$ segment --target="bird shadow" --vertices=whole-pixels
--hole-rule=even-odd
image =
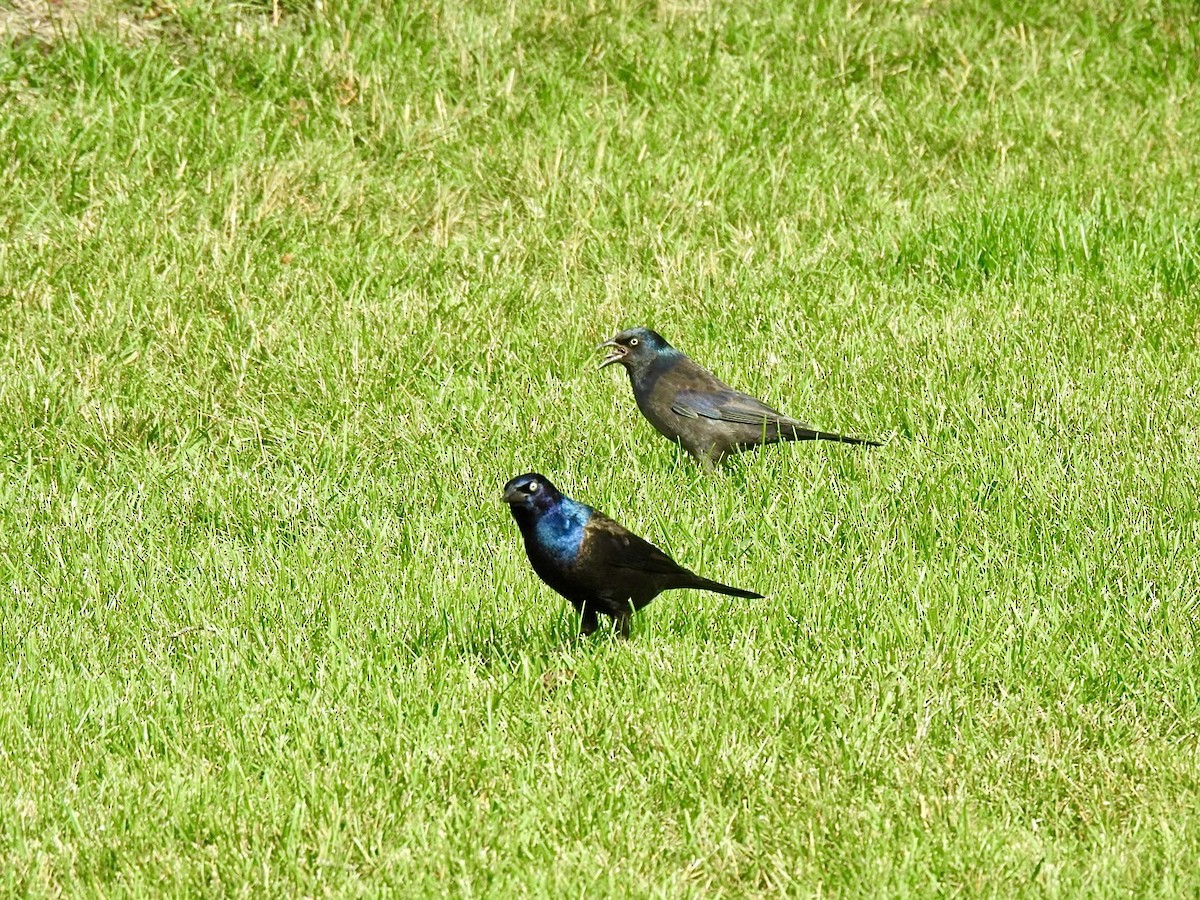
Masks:
[[[580,619],[576,615],[564,613],[560,618],[551,621],[550,629],[539,627],[539,621],[532,617],[516,617],[507,621],[476,622],[464,629],[442,618],[432,619],[400,640],[402,654],[414,659],[425,657],[455,658],[487,671],[514,671],[530,667],[561,665],[564,659],[580,653],[589,655],[622,646],[628,642],[615,629],[604,624],[589,636],[580,632]]]

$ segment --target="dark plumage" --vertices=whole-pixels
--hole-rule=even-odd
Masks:
[[[734,390],[671,345],[657,333],[645,328],[633,328],[618,334],[597,349],[610,348],[599,368],[618,363],[628,371],[637,405],[647,420],[665,437],[680,444],[703,465],[710,466],[732,453],[740,452],[755,446],[783,441],[822,440],[877,446],[880,442],[816,430],[810,425],[788,417],[747,394]]]
[[[743,598],[762,598],[758,593],[735,588],[702,577],[677,564],[667,554],[598,511],[561,494],[542,474],[530,473],[515,477],[506,484],[503,497],[520,529],[529,560],[539,577],[573,605],[581,617],[581,632],[588,635],[598,627],[597,613],[614,618],[619,634],[627,636],[633,611],[640,610],[664,590],[687,588],[701,589]]]

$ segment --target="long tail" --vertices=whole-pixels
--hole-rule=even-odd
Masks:
[[[686,587],[711,591],[722,594],[747,599],[763,599],[764,595],[751,591],[733,587],[697,575]]]
[[[802,424],[789,424],[785,423],[780,426],[779,433],[780,439],[793,441],[822,440],[855,445],[874,446],[882,446],[881,442],[869,439],[842,435],[836,433],[819,431]]]

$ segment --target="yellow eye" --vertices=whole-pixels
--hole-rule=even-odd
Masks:
[[[629,341],[629,346],[634,347],[638,346],[639,342],[639,338],[631,338]]]
[[[541,484],[535,480],[529,483],[527,491],[531,495],[536,493],[540,490]]]

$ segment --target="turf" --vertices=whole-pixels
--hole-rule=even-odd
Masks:
[[[1200,891],[1199,433],[1200,377],[1200,39],[1191,2],[555,2],[224,4],[183,2],[91,7],[73,26],[39,20],[32,4],[0,3],[0,733],[0,889],[26,895],[776,896],[1192,895]],[[508,477],[536,469],[711,577],[771,595],[757,602],[684,591],[663,596],[638,617],[633,640],[576,641],[569,606],[534,577],[498,493]],[[888,439],[881,449],[796,444],[738,458],[709,478],[639,418],[623,374],[594,371],[601,339],[634,324],[654,327],[732,384],[820,427]]]

